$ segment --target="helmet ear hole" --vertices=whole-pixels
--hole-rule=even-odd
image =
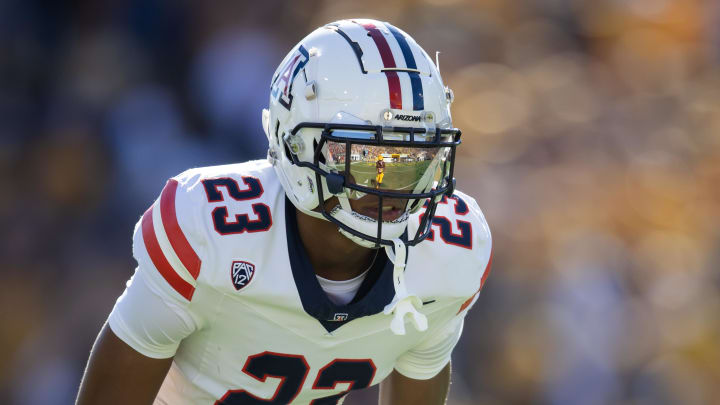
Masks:
[[[275,136],[276,142],[279,146],[280,143],[279,130],[279,120],[276,120],[275,131]]]

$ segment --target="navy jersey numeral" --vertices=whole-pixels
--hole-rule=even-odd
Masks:
[[[437,215],[433,216],[432,225],[440,228],[440,238],[447,244],[465,248],[472,249],[472,227],[471,222],[457,219],[455,223],[459,233],[453,232],[452,224],[449,218]],[[438,204],[448,204],[450,199],[455,200],[454,208],[455,215],[463,216],[467,215],[469,211],[468,205],[458,196],[454,194],[450,197],[444,196]],[[435,231],[432,228],[426,240],[435,241]],[[422,220],[422,214],[419,219]]]
[[[228,221],[229,212],[226,206],[218,206],[213,210],[211,215],[215,230],[222,235],[238,234],[246,232],[258,232],[267,231],[272,225],[272,219],[269,207],[263,203],[256,203],[251,205],[252,210],[257,219],[251,220],[248,214],[236,214],[234,221]],[[262,185],[257,178],[243,176],[242,180],[246,187],[241,190],[237,180],[230,178],[222,178],[203,180],[202,183],[207,196],[208,202],[220,202],[224,201],[224,197],[219,188],[224,187],[232,199],[236,201],[244,201],[259,198],[264,192]]]
[[[268,377],[280,378],[280,382],[272,396],[266,399],[256,396],[244,389],[232,390],[227,391],[223,397],[216,401],[215,405],[254,405],[287,404],[293,401],[300,392],[310,369],[303,355],[293,355],[270,352],[265,352],[248,357],[243,372],[264,383]],[[377,370],[371,359],[336,359],[320,369],[313,385],[313,390],[334,389],[338,383],[349,383],[348,391],[342,393],[313,400],[310,405],[335,405],[350,390],[366,388],[371,384]]]
[[[287,404],[293,401],[300,391],[308,373],[309,367],[304,357],[300,355],[291,355],[269,352],[264,352],[248,358],[242,371],[263,383],[269,377],[281,378],[281,381],[271,398],[267,399],[260,398],[243,389],[228,391],[215,405],[248,405]]]
[[[336,359],[321,369],[313,385],[313,389],[334,389],[340,383],[349,383],[348,390],[338,394],[323,398],[313,400],[309,405],[334,405],[338,404],[341,398],[351,390],[366,388],[370,385],[375,375],[376,368],[372,360],[368,359],[359,360],[351,359]]]

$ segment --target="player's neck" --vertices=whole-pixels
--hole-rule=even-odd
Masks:
[[[375,250],[362,247],[341,234],[335,225],[328,221],[312,217],[297,210],[297,220],[300,237],[316,274],[321,277],[331,280],[346,280],[356,277],[368,269],[376,254]]]

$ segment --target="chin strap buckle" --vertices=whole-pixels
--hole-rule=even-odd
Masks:
[[[344,184],[345,178],[341,175],[337,173],[328,173],[326,176],[326,182],[328,190],[331,194],[337,195],[342,193],[344,189]]]
[[[386,245],[386,253],[394,265],[393,272],[393,281],[395,289],[395,296],[392,302],[385,306],[383,313],[387,315],[393,314],[394,315],[390,325],[391,331],[397,335],[403,335],[406,333],[405,328],[405,319],[406,315],[411,315],[410,319],[417,330],[421,332],[427,330],[428,325],[426,316],[418,311],[423,306],[422,301],[418,296],[409,294],[406,289],[404,277],[404,272],[407,260],[407,248],[403,241],[398,238],[393,240],[394,245],[394,249]]]

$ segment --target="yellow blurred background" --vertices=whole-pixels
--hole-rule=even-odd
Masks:
[[[270,77],[287,50],[317,26],[342,18],[367,17],[389,21],[411,34],[431,55],[438,50],[443,79],[454,90],[453,123],[464,132],[457,165],[458,188],[477,198],[493,231],[495,260],[489,281],[467,320],[463,337],[455,353],[450,405],[491,404],[720,404],[720,13],[720,3],[712,0],[420,0],[347,2],[326,0],[252,2],[168,0],[36,1],[6,0],[0,4],[0,291],[0,404],[72,404],[91,343],[135,266],[130,250],[132,226],[169,178],[187,168],[265,157],[265,138],[260,126],[260,109],[267,104]],[[345,404],[366,404],[374,393],[352,393]]]

